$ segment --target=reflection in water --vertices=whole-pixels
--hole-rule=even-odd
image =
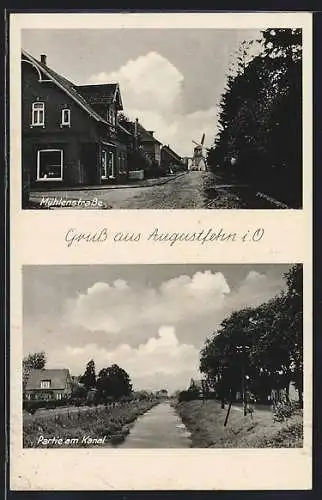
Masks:
[[[146,413],[137,419],[124,442],[117,447],[123,448],[187,448],[191,446],[190,434],[181,420],[169,403],[165,402],[154,407]]]

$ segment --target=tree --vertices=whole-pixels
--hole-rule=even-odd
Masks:
[[[197,384],[194,379],[191,379],[189,387],[187,392],[188,392],[191,399],[198,399],[200,395],[200,390]]]
[[[46,363],[46,355],[44,351],[40,351],[42,352],[29,353],[26,357],[23,358],[23,390],[24,390],[30,374],[31,369],[42,369],[45,367]]]
[[[287,291],[285,303],[285,316],[289,319],[288,326],[288,335],[290,339],[290,352],[292,376],[298,391],[300,404],[303,405],[303,267],[299,264],[295,264],[285,275],[287,286]]]
[[[262,31],[262,47],[259,54],[250,56],[247,45],[242,45],[235,64],[228,72],[226,86],[221,99],[218,124],[219,132],[208,155],[208,163],[213,169],[219,164],[227,171],[232,172],[231,159],[236,158],[235,173],[241,180],[248,182],[255,187],[266,190],[295,208],[301,206],[302,184],[302,100],[302,43],[301,30],[285,29],[270,29]]]
[[[290,381],[294,381],[299,393],[299,400],[302,405],[303,379],[303,342],[302,265],[293,265],[285,275],[286,289],[267,302],[255,308],[249,308],[234,312],[223,321],[217,330],[206,342],[201,352],[200,363],[200,371],[206,374],[208,381],[216,390],[217,396],[223,401],[240,390],[245,394],[247,389],[251,390],[259,400],[265,401],[270,394],[272,389],[285,389],[287,395]]]
[[[92,389],[96,387],[96,378],[95,367],[95,363],[92,359],[87,363],[86,368],[84,373],[80,378],[80,383],[84,384],[85,388],[88,390]]]
[[[88,392],[87,388],[81,383],[76,381],[72,381],[72,398],[78,399],[81,400],[85,400]]]
[[[112,400],[119,400],[123,396],[129,396],[132,392],[132,386],[129,375],[127,373],[124,369],[120,368],[117,364],[114,364],[110,367],[104,368],[99,372],[97,380],[97,389],[99,398],[105,400],[111,399]]]

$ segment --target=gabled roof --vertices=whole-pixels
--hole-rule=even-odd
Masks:
[[[101,117],[95,110],[93,110],[86,100],[77,92],[76,86],[71,82],[57,73],[46,65],[41,62],[37,60],[23,49],[22,50],[22,55],[37,68],[47,76],[47,78],[51,80],[68,95],[79,105],[93,118],[97,121],[99,121],[107,124],[108,122]]]
[[[182,159],[175,151],[171,149],[169,145],[164,145],[163,147],[162,145],[162,150],[164,150],[165,151],[175,159],[181,161],[182,161]]]
[[[80,85],[76,87],[78,92],[82,95],[91,106],[99,104],[104,104],[108,106],[114,102],[117,102],[119,109],[123,109],[121,97],[118,83],[108,83],[106,84]]]
[[[190,384],[190,388],[193,384],[197,389],[202,390],[203,386],[203,380],[201,380],[191,379]]]
[[[50,389],[65,389],[70,375],[68,369],[32,369],[29,375],[28,380],[26,386],[26,390],[37,390],[41,389],[41,381],[46,380],[51,380]]]
[[[51,80],[63,91],[71,98],[94,119],[107,125],[111,125],[102,116],[93,109],[90,103],[87,99],[86,96],[81,94],[78,89],[88,87],[95,87],[97,85],[78,86],[56,72],[46,65],[36,59],[23,49],[22,50],[22,57],[33,65],[37,70],[41,72],[50,80]],[[105,84],[97,86],[97,87],[106,87],[106,96],[108,93],[107,89],[110,88],[111,93],[115,92],[119,97],[117,97],[121,100],[119,88],[118,84]],[[125,128],[118,124],[117,125],[120,129],[128,134],[129,133]]]
[[[148,142],[155,142],[161,144],[162,144],[159,140],[155,138],[153,134],[148,131],[139,123],[138,126],[138,133],[140,137],[141,141]]]
[[[161,144],[163,144],[157,139],[149,132],[139,123],[138,124],[138,130],[137,128],[138,135],[141,141],[146,142],[155,142]],[[135,132],[135,122],[131,121],[126,121],[122,122],[123,129],[124,128],[126,128],[133,136]]]

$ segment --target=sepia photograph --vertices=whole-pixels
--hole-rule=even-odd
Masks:
[[[302,28],[273,28],[264,29],[244,28],[157,28],[56,29],[21,29],[21,196],[24,209],[302,209]]]
[[[119,265],[24,265],[23,270],[23,357],[22,361],[23,441],[24,448],[220,448],[303,448],[303,442],[303,316],[303,269],[301,264],[123,264]]]

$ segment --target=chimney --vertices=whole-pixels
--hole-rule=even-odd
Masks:
[[[41,54],[40,59],[42,64],[47,65],[47,58],[46,54]]]

